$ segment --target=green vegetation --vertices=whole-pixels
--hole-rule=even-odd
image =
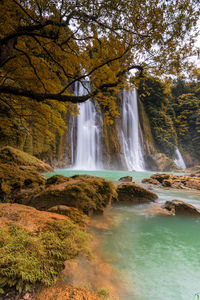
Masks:
[[[34,169],[10,164],[4,164],[0,163],[0,202],[5,201],[10,201],[15,199],[16,195],[16,193],[20,191],[20,189],[24,188],[28,188],[39,187],[44,185],[46,181],[44,177]]]
[[[177,137],[175,129],[171,118],[167,113],[169,102],[167,94],[165,90],[165,86],[157,79],[153,78],[148,78],[140,81],[140,85],[138,91],[141,100],[144,106],[146,112],[150,120],[151,127],[156,146],[159,152],[165,153],[168,157],[173,157],[175,152],[177,141]]]
[[[25,106],[17,99],[13,102],[14,108],[12,109],[6,104],[0,100],[0,146],[10,145],[11,146],[16,147],[24,151],[43,159],[44,157],[50,161],[56,158],[59,158],[60,152],[64,144],[63,137],[66,126],[65,121],[67,112],[69,109],[69,105],[56,103],[46,104],[35,103],[28,99]]]
[[[176,80],[170,87],[170,82],[164,83],[155,78],[145,78],[140,81],[139,91],[138,91],[146,112],[149,118],[152,132],[157,149],[161,152],[174,159],[175,150],[177,146],[182,149],[197,161],[199,160],[200,142],[200,83],[198,78],[191,81],[185,81],[182,79]]]
[[[104,119],[111,123],[119,115],[116,98],[121,88],[132,88],[137,86],[137,80],[129,73],[132,69],[144,74],[144,70],[149,70],[156,76],[180,75],[186,72],[193,74],[196,70],[196,65],[186,59],[197,53],[194,49],[196,30],[198,26],[199,11],[197,1],[190,0],[174,1],[165,1],[151,0],[150,2],[141,0],[128,2],[123,0],[113,1],[100,1],[82,0],[78,1],[40,0],[0,0],[0,43],[1,47],[0,62],[0,147],[7,145],[13,146],[50,162],[61,159],[67,143],[64,137],[69,114],[76,115],[78,110],[76,104],[87,100],[93,97],[104,111]],[[163,132],[154,132],[159,146],[162,150],[169,146],[171,154],[174,136],[169,136],[160,144],[160,140],[171,127],[170,120],[163,116],[160,121],[154,125],[159,129],[161,123],[167,124]],[[93,90],[83,97],[74,95],[74,84],[87,78],[92,82]],[[106,137],[105,144],[111,153],[113,147],[118,160],[119,145],[114,132],[113,146],[108,142]],[[111,128],[103,128],[107,135],[113,130]],[[138,52],[143,54],[138,62]]]
[[[15,165],[22,166],[29,166],[34,168],[39,171],[43,172],[52,171],[53,169],[47,164],[46,164],[40,160],[33,156],[18,149],[8,146],[4,147],[0,150],[0,163]]]
[[[15,225],[10,224],[6,229],[2,228],[0,230],[0,288],[2,289],[7,286],[14,287],[20,292],[24,289],[28,290],[34,285],[38,283],[49,285],[56,281],[64,267],[64,261],[76,257],[79,253],[86,255],[87,257],[91,255],[87,245],[89,236],[76,225],[68,221],[61,221],[63,222],[52,223],[48,222],[42,231],[32,234],[30,232]]]
[[[199,94],[200,88],[200,81],[195,81],[187,82],[181,79],[174,83],[172,90],[172,96],[171,105],[174,112],[174,122],[178,137],[178,142],[183,149],[198,160],[199,160],[200,144],[200,92]]]

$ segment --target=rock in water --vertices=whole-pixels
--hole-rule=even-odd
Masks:
[[[132,177],[130,176],[124,176],[126,177],[122,177],[117,181],[124,182],[132,182]]]
[[[133,183],[121,183],[117,188],[118,197],[118,201],[124,203],[130,203],[134,204],[150,202],[155,201],[158,197],[156,194],[140,186]]]
[[[200,177],[197,176],[179,175],[166,174],[156,173],[157,174],[153,174],[150,178],[144,178],[142,181],[142,183],[153,185],[158,185],[170,188],[185,189],[189,188],[190,189],[195,189],[200,190]]]
[[[166,201],[164,205],[162,206],[165,210],[166,209],[171,212],[172,215],[180,215],[189,216],[200,217],[200,211],[192,205],[191,205],[180,200],[174,200],[172,201]]]

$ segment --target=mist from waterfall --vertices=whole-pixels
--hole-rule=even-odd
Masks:
[[[75,118],[74,116],[72,121],[71,140],[71,154],[72,168],[79,170],[94,170],[102,168],[102,153],[101,136],[102,120],[100,114],[97,110],[94,103],[89,99],[84,103],[78,104],[79,110],[79,115]],[[82,96],[86,94],[90,91],[90,83],[86,81],[82,82],[77,82],[75,85],[75,89],[74,93],[78,96]]]
[[[182,169],[186,169],[186,166],[183,158],[181,154],[181,153],[177,147],[175,154],[176,156],[176,160],[175,158],[174,162],[178,167]]]
[[[142,138],[142,134],[139,121],[138,106],[137,93],[135,89],[131,91],[122,91],[122,98],[123,101],[122,106],[122,115],[121,119],[122,119],[121,129],[122,143],[124,156],[127,166],[128,170],[133,171],[131,170],[142,171],[146,168],[145,167],[142,145],[141,144]]]

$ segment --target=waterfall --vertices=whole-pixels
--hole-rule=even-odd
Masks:
[[[174,162],[178,167],[182,169],[186,169],[186,166],[183,158],[178,148],[177,148],[175,152],[176,158],[174,161]]]
[[[71,136],[71,160],[73,169],[86,170],[93,170],[102,168],[102,163],[101,156],[102,158],[101,135],[102,119],[95,106],[94,102],[88,99],[85,103],[79,104],[79,114],[75,119],[74,116],[72,121]],[[77,82],[75,85],[75,95],[80,96],[87,94],[90,89],[90,83],[86,81],[84,82]]]
[[[144,161],[142,148],[141,144],[142,134],[139,122],[137,95],[136,90],[131,91],[122,91],[122,98],[123,102],[122,105],[122,120],[121,129],[122,143],[123,151],[128,170],[132,170],[141,171],[145,169],[145,165]]]

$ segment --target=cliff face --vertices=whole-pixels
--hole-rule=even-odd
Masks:
[[[144,152],[148,155],[154,154],[158,152],[158,151],[156,148],[154,140],[151,129],[150,121],[145,110],[143,103],[139,100],[138,103],[139,115],[140,123],[142,131],[143,137],[143,142]]]
[[[7,145],[14,146],[51,164],[52,166],[61,168],[73,166],[75,160],[77,145],[77,120],[68,113],[67,112],[62,114],[63,123],[67,125],[61,129],[51,133],[47,136],[41,129],[36,131],[32,125],[30,124],[27,132],[20,131],[20,134],[15,133],[10,135],[1,135],[0,142],[0,147]],[[123,124],[122,111],[122,98],[119,97],[118,102],[118,106],[120,114],[118,118],[113,120],[113,124],[108,124],[105,120],[103,112],[96,109],[96,121],[95,125],[98,129],[101,148],[98,153],[99,159],[105,169],[111,169],[126,170],[127,166],[124,153],[124,146],[122,140],[122,128]],[[168,154],[164,153],[158,146],[158,137],[161,144],[166,135],[164,134],[155,136],[154,124],[150,118],[147,105],[138,99],[138,107],[139,121],[141,129],[140,135],[143,151],[143,155],[145,162],[145,168],[152,170],[159,170],[161,171],[169,167],[169,171],[174,168],[173,160],[168,157]],[[191,154],[181,149],[187,166],[191,167],[198,163],[197,159],[195,160]],[[165,123],[159,123],[160,130],[166,132],[170,131],[165,128]],[[163,162],[159,163],[158,154],[162,151],[162,160],[164,160],[165,167],[163,167]],[[159,110],[156,110],[156,114],[153,118],[159,117]],[[131,120],[126,120],[128,124]],[[38,122],[38,128],[40,129],[40,125]],[[95,148],[100,148],[97,144]],[[173,140],[171,143],[175,145]]]
[[[108,124],[106,124],[105,120],[103,123],[103,160],[105,163],[105,167],[111,169],[126,169],[126,165],[121,147],[119,131],[117,124],[117,120],[114,120],[114,122],[112,125]]]

